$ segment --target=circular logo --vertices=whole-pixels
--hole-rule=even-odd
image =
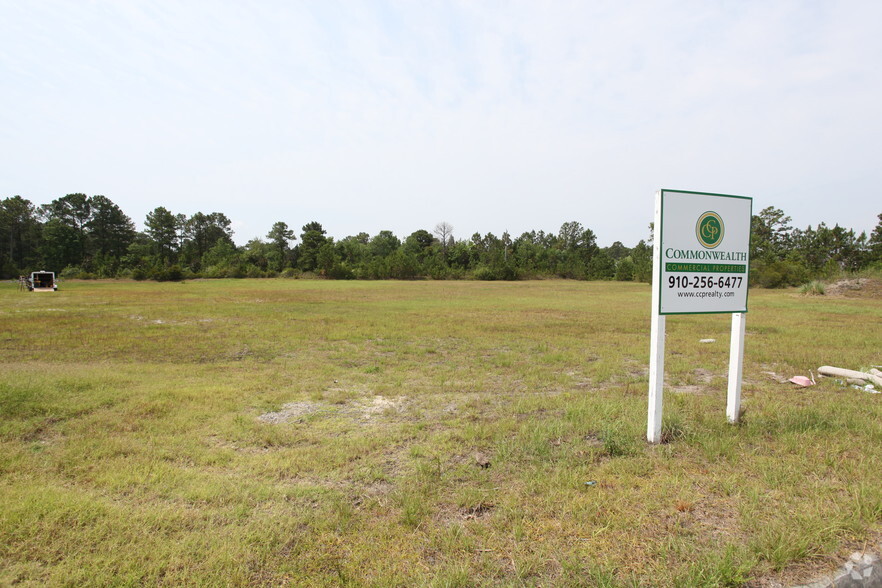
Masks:
[[[699,243],[704,247],[710,249],[716,248],[722,241],[724,233],[724,225],[721,216],[713,211],[709,211],[704,213],[700,216],[696,225],[696,233]]]

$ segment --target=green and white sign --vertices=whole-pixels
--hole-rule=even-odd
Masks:
[[[668,190],[661,190],[658,252],[655,260],[656,286],[659,290],[659,314],[741,313],[747,312],[748,277],[752,199],[747,197]]]

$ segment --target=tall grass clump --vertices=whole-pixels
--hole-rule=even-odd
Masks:
[[[799,292],[804,295],[811,296],[822,296],[826,294],[824,282],[818,280],[814,280],[804,284],[799,288]]]

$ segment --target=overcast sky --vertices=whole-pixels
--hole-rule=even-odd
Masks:
[[[389,229],[400,237],[448,221],[458,239],[476,232],[517,235],[532,229],[556,233],[562,223],[576,220],[596,232],[600,246],[620,240],[629,246],[646,237],[656,189],[667,188],[752,196],[755,213],[768,206],[782,208],[800,229],[823,221],[870,232],[882,208],[882,1],[533,1],[523,2],[439,1],[116,1],[0,0],[0,199],[18,194],[40,205],[72,192],[109,196],[142,228],[146,213],[160,205],[175,213],[222,212],[232,219],[237,243],[265,236],[274,222],[282,220],[297,231],[315,219],[335,238]]]

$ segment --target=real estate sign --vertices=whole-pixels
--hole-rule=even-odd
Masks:
[[[665,314],[732,313],[729,372],[726,414],[731,423],[739,422],[745,325],[747,305],[752,198],[736,196],[660,189],[655,196],[655,217],[656,236],[653,249],[653,280],[647,439],[654,443],[661,443],[664,376]]]
[[[747,311],[750,234],[752,199],[747,197],[668,190],[661,190],[660,228],[656,233],[659,245],[656,273],[660,314],[743,313]]]

